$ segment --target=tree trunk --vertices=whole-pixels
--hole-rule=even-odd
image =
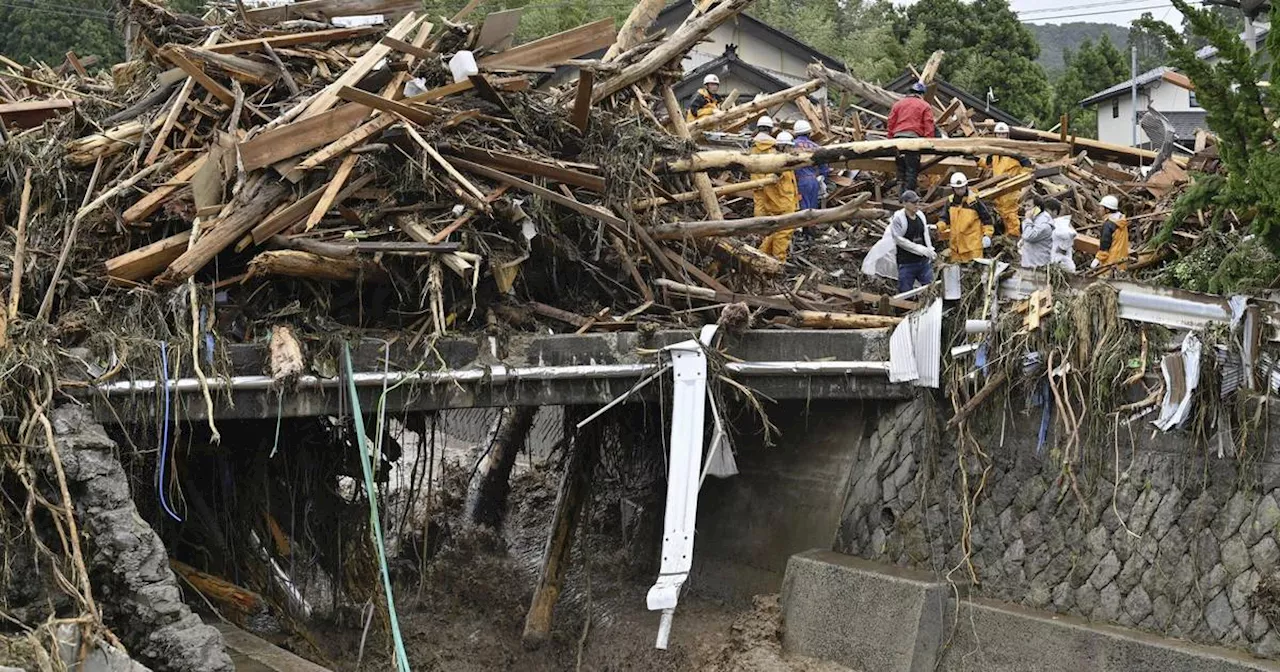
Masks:
[[[554,608],[563,587],[564,578],[568,568],[575,530],[584,512],[589,496],[590,482],[599,440],[598,423],[592,423],[587,429],[567,438],[569,452],[557,498],[550,531],[544,551],[539,578],[526,619],[522,639],[525,649],[538,649],[548,638],[552,625]],[[576,415],[566,413],[566,434],[574,429],[569,420]]]
[[[615,41],[602,58],[602,62],[609,63],[627,51],[643,42],[648,29],[666,4],[666,0],[640,0],[633,9],[619,30]]]
[[[767,216],[729,220],[685,222],[670,222],[651,227],[649,231],[655,240],[671,240],[675,239],[748,234],[766,234],[786,228],[802,228],[831,222],[852,220],[883,219],[889,215],[885,210],[858,207],[870,197],[870,193],[863,193],[844,205],[833,208],[805,210],[785,215]]]
[[[813,328],[842,329],[857,329],[880,328],[896,326],[903,319],[898,317],[844,313],[835,313],[816,311],[798,310],[787,321],[791,326]]]
[[[713,150],[698,152],[686,158],[660,163],[657,167],[659,172],[694,172],[721,169],[731,169],[757,174],[779,173],[818,164],[834,165],[857,159],[895,156],[900,152],[919,152],[924,154],[961,156],[991,154],[1043,160],[1053,160],[1066,156],[1070,147],[1062,143],[1026,141],[991,138],[897,138],[884,140],[853,142],[833,145],[810,152],[797,152],[762,154],[751,154],[739,151]]]
[[[696,173],[693,179],[696,190],[702,200],[704,208],[709,218],[722,219],[723,214],[709,177],[704,173]],[[663,101],[669,116],[673,130],[678,137],[688,140],[692,137],[681,112],[680,107],[670,86],[665,84],[662,88]]]
[[[487,525],[496,529],[500,528],[506,509],[510,475],[521,449],[524,445],[538,407],[532,406],[504,407],[500,413],[488,448],[469,484],[466,506],[466,519],[474,525]]]
[[[810,77],[818,79],[830,86],[847,91],[868,102],[889,108],[904,96],[867,82],[857,79],[846,73],[830,69],[818,63],[808,65],[807,73]]]

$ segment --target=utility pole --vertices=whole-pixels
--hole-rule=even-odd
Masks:
[[[1132,146],[1136,148],[1139,144],[1138,139],[1138,109],[1137,104],[1138,88],[1137,79],[1138,75],[1137,68],[1137,50],[1136,46],[1131,46],[1131,104]]]

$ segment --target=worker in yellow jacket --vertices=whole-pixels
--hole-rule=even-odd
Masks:
[[[709,116],[719,110],[719,106],[725,98],[717,93],[720,85],[718,76],[714,74],[707,74],[703,80],[703,87],[698,90],[691,99],[686,110],[686,121],[690,122],[703,117]]]
[[[983,250],[991,246],[991,236],[994,232],[994,216],[986,204],[977,199],[976,195],[969,189],[967,176],[957,171],[951,176],[949,184],[952,191],[938,225],[939,235],[949,234],[950,258],[952,262],[966,262],[983,256]]]
[[[758,217],[790,214],[798,211],[799,195],[796,177],[793,171],[784,171],[776,183],[754,190],[754,215]],[[795,229],[784,229],[767,235],[760,245],[760,251],[782,261],[786,261],[791,239]],[[753,140],[751,154],[765,154],[778,153],[780,143],[785,147],[791,135],[783,131],[777,140],[762,129]],[[769,178],[769,174],[752,174],[751,179]]]
[[[1117,268],[1121,270],[1125,269],[1130,252],[1130,245],[1128,219],[1120,212],[1118,197],[1108,194],[1101,199],[1100,204],[1107,213],[1099,241],[1099,248],[1091,265],[1094,269],[1105,266]]]
[[[1019,205],[1021,190],[1015,190],[995,197],[993,206],[1003,225],[1003,233],[1015,239],[1020,237]],[[979,160],[979,167],[990,172],[993,177],[1007,178],[1030,172],[1031,164],[1028,159],[999,155],[989,155]],[[994,126],[995,137],[1009,139],[1009,126],[1002,121]]]

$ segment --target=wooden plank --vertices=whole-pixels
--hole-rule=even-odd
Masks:
[[[330,672],[327,668],[322,667],[267,642],[258,637],[227,623],[216,623],[215,626],[219,631],[235,664],[235,669],[240,672]]]
[[[182,53],[188,58],[206,67],[211,66],[220,70],[233,79],[256,86],[266,86],[275,82],[281,75],[281,71],[275,68],[274,64],[265,64],[254,60],[233,55],[216,53],[198,48],[183,48]]]
[[[457,188],[455,192],[471,209],[488,213],[492,210],[485,201],[485,194],[480,190],[464,176],[412,127],[405,127],[411,137],[422,147],[424,151],[438,166],[442,168]]]
[[[229,106],[234,105],[235,98],[231,91],[210,77],[201,66],[188,59],[179,49],[171,48],[161,51],[162,56],[181,69],[189,76],[223,103]]]
[[[313,210],[326,190],[324,186],[311,192],[289,205],[267,216],[261,223],[254,227],[248,236],[250,242],[246,243],[242,240],[237,246],[237,250],[243,250],[250,244],[263,244],[272,236],[281,233],[302,220]],[[374,174],[366,174],[347,185],[338,195],[335,201],[342,202],[373,181]]]
[[[15,126],[21,129],[33,128],[42,124],[47,120],[71,110],[78,101],[74,99],[49,99],[47,100],[37,100],[0,104],[0,121],[6,126]]]
[[[381,43],[397,51],[426,59],[433,59],[439,56],[436,52],[388,36],[381,39]]]
[[[1170,70],[1166,70],[1161,76],[1162,80],[1189,91],[1195,91],[1195,85],[1189,77],[1181,73]]]
[[[182,232],[107,260],[104,264],[106,277],[114,281],[137,282],[157,274],[180,256],[187,248],[190,237],[190,232]]]
[[[123,212],[122,219],[127,224],[136,224],[143,221],[160,208],[167,199],[175,192],[189,182],[204,165],[208,158],[208,154],[202,154],[181,169],[165,184],[152,190]]]
[[[494,55],[483,57],[479,62],[480,66],[491,68],[501,66],[547,66],[568,58],[575,58],[597,50],[606,49],[612,45],[616,37],[613,18],[606,18],[524,44]]]
[[[304,231],[311,231],[323,218],[328,211],[337,201],[339,194],[349,178],[359,159],[358,154],[348,154],[342,161],[327,185],[322,195],[309,216],[304,226]]]
[[[585,204],[529,182],[494,169],[461,159],[455,159],[455,164],[465,170],[508,184],[513,187],[547,199],[575,211],[603,222],[621,236],[630,237],[626,232],[627,226],[625,221],[606,211]]]
[[[512,9],[490,12],[485,16],[476,40],[475,49],[493,52],[499,52],[509,49],[523,12],[523,8],[517,7]]]
[[[577,91],[571,116],[571,123],[582,133],[586,133],[591,105],[591,93],[594,82],[594,73],[589,70],[580,71]]]
[[[361,27],[328,29],[301,33],[294,33],[254,39],[223,43],[208,48],[209,51],[222,54],[229,54],[264,51],[264,43],[274,48],[284,48],[307,44],[320,44],[357,38],[377,32],[381,29],[373,25]]]
[[[605,183],[603,178],[549,163],[498,151],[463,145],[446,148],[447,153],[461,157],[473,162],[510,172],[544,178],[561,183],[583,188],[599,193],[605,193]]]
[[[404,103],[387,99],[365,91],[349,87],[342,87],[337,94],[342,99],[353,103],[384,112],[397,114],[413,122],[424,125],[429,125],[435,122],[435,116],[420,109]]]
[[[175,125],[180,114],[185,107],[195,84],[195,80],[187,76],[173,103],[166,114],[163,124],[154,139],[152,145],[145,158],[143,164],[150,165],[158,159],[165,146],[168,137]]]
[[[199,271],[221,251],[231,245],[254,226],[264,216],[286,198],[288,191],[278,180],[262,179],[245,187],[237,197],[228,214],[218,219],[218,224],[209,231],[200,236],[198,240],[169,265],[154,281],[160,287],[171,287],[186,280]]]
[[[355,130],[368,115],[368,109],[365,105],[347,104],[315,116],[288,124],[263,132],[238,145],[245,170],[250,171],[270,165],[332,142]]]

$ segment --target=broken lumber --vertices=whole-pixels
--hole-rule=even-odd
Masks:
[[[832,87],[844,90],[866,101],[889,109],[904,96],[856,78],[848,74],[831,69],[819,63],[812,63],[807,68],[807,74],[811,77],[819,80]]]
[[[285,199],[288,190],[276,180],[260,179],[241,191],[227,216],[220,218],[217,225],[200,237],[195,244],[180,255],[154,281],[157,286],[164,287],[172,286],[189,278],[201,269],[219,253],[238,239]]]
[[[895,326],[902,321],[902,317],[827,312],[804,310],[797,310],[788,318],[782,318],[781,322],[793,327],[832,329],[864,329],[883,328]]]
[[[661,87],[664,106],[666,107],[672,128],[676,136],[688,141],[692,136],[672,89],[668,84]],[[723,219],[723,214],[709,178],[704,172],[695,173],[693,180],[695,188],[701,199],[707,216],[713,219]]]
[[[508,50],[479,59],[478,65],[483,68],[493,69],[503,67],[521,66],[532,67],[546,66],[567,58],[573,58],[606,48],[612,45],[616,37],[613,18],[606,18],[517,46]]]
[[[713,187],[713,194],[717,197],[756,189],[774,184],[779,180],[779,176],[775,174],[760,178],[736,183],[732,183]],[[632,209],[639,212],[659,206],[677,202],[686,202],[694,200],[700,197],[701,191],[675,193],[668,197],[658,197],[633,201]]]
[[[384,277],[383,271],[372,261],[355,257],[345,258],[335,258],[297,250],[270,250],[259,254],[250,261],[248,268],[248,277],[269,276],[282,276],[334,281],[350,281],[359,279],[378,280]]]
[[[735,123],[756,117],[768,110],[821,89],[822,83],[818,78],[762,97],[757,100],[725,110],[721,110],[707,116],[699,118],[688,124],[689,131],[698,131],[729,126]]]
[[[843,205],[831,208],[812,210],[804,210],[784,215],[754,217],[734,220],[718,220],[691,222],[671,222],[649,227],[649,231],[655,240],[672,240],[677,239],[750,234],[765,234],[788,228],[803,228],[826,223],[859,219],[885,219],[889,213],[879,209],[864,209],[860,206],[872,196],[868,193],[862,193]]]

